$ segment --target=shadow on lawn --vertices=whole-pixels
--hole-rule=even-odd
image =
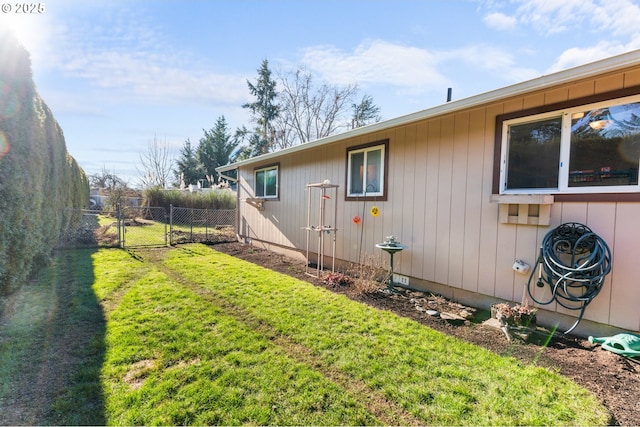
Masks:
[[[0,425],[105,425],[104,402],[100,377],[105,351],[105,339],[106,322],[102,308],[92,289],[94,279],[92,255],[96,249],[59,250],[52,264],[44,268],[28,283],[11,295],[4,297],[0,306],[0,360],[3,366],[0,370]]]

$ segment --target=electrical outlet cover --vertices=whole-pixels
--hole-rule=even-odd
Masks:
[[[407,276],[401,275],[394,273],[393,276],[393,282],[396,284],[404,286],[408,286],[409,284],[409,277]]]

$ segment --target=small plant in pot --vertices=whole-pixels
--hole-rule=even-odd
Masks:
[[[526,305],[515,304],[517,305],[512,306],[507,303],[498,303],[500,304],[495,304],[491,307],[492,315],[502,323],[511,326],[527,326],[534,325],[536,321],[536,314],[537,309],[525,304]]]

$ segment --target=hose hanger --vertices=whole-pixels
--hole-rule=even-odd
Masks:
[[[578,223],[566,223],[557,227],[546,234],[542,242],[536,268],[532,269],[527,286],[529,296],[536,304],[547,305],[554,301],[564,308],[571,310],[579,310],[578,320],[563,334],[570,334],[582,319],[587,306],[598,294],[602,288],[605,277],[611,270],[611,252],[606,242],[585,225]],[[537,271],[536,287],[543,288],[549,285],[551,292],[550,297],[546,300],[538,300],[533,296],[532,284]]]

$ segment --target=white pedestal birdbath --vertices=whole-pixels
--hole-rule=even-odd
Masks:
[[[381,249],[390,254],[390,276],[387,285],[388,290],[394,291],[393,275],[394,273],[394,254],[403,250],[408,247],[398,242],[394,236],[388,236],[384,242],[376,244],[375,247]]]

